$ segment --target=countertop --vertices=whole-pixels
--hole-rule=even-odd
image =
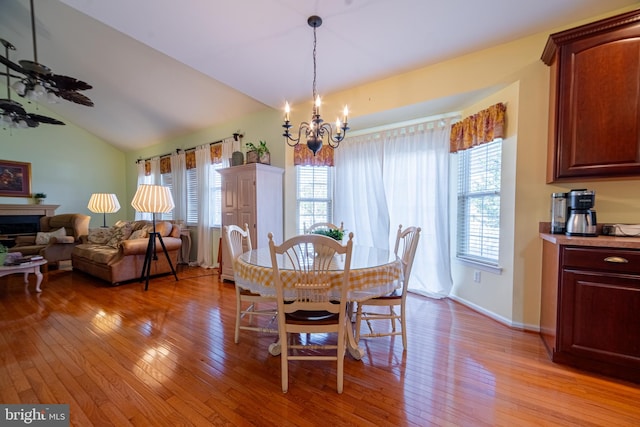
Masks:
[[[625,248],[632,249],[640,249],[640,238],[636,237],[619,237],[603,235],[595,237],[569,236],[562,234],[554,234],[541,232],[539,237],[554,244],[595,247]]]
[[[558,245],[568,245],[592,247],[606,247],[617,248],[640,249],[640,237],[620,237],[605,235],[598,235],[597,237],[567,236],[564,234],[554,234],[550,233],[550,222],[541,222],[539,225],[539,234],[542,239]],[[596,231],[601,232],[602,227],[600,224]]]

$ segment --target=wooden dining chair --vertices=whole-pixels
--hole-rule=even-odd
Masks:
[[[341,221],[340,226],[338,226],[332,223],[326,222],[320,222],[312,224],[308,227],[305,228],[305,232],[306,234],[311,233],[316,230],[319,229],[325,228],[326,229],[336,229],[343,230],[343,224]]]
[[[421,228],[413,226],[403,229],[400,224],[397,233],[394,253],[401,259],[403,266],[403,275],[402,288],[396,290],[390,294],[363,301],[357,304],[355,327],[355,336],[356,342],[362,337],[377,337],[402,335],[403,347],[406,351],[407,345],[406,322],[406,299],[408,284],[416,251],[420,236]],[[373,325],[373,321],[391,321],[391,330],[385,327],[385,331],[375,332]],[[361,325],[362,321],[366,322],[369,332],[361,335]],[[387,312],[371,310],[371,307],[384,307],[389,308]],[[396,321],[400,326],[400,331],[396,326]],[[395,311],[399,306],[399,312]]]
[[[236,297],[236,316],[234,342],[238,344],[239,340],[240,330],[245,330],[277,334],[277,329],[270,326],[276,318],[277,314],[276,307],[276,300],[272,297],[265,297],[235,285]],[[224,236],[232,262],[241,254],[252,249],[251,241],[248,224],[244,224],[244,229],[236,225],[229,225],[223,227]],[[253,316],[269,317],[270,320],[266,327],[254,323]],[[248,316],[248,323],[243,325],[242,320],[246,316]],[[258,309],[258,304],[265,305],[269,307]]]
[[[278,324],[280,348],[282,392],[288,392],[288,362],[298,360],[337,361],[337,392],[342,394],[345,350],[346,346],[346,323],[347,289],[349,277],[353,244],[353,234],[349,234],[349,239],[345,246],[329,237],[315,234],[305,234],[293,237],[278,245],[273,242],[273,235],[269,233],[269,245],[278,305]],[[337,340],[335,344],[323,337],[321,343],[313,343],[313,334],[332,334]],[[311,334],[311,340],[293,340],[301,334]],[[343,272],[337,275],[335,270],[341,267]],[[278,262],[278,257],[281,257],[282,269]]]

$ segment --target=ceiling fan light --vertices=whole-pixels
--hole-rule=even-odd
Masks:
[[[39,83],[34,86],[34,89],[33,89],[37,96],[41,96],[45,94],[46,93],[46,89],[45,88],[42,84]]]
[[[34,101],[36,101],[38,97],[35,91],[36,90],[27,90],[25,96],[28,99]]]
[[[21,120],[17,123],[17,127],[23,129],[28,128],[28,125],[26,121],[25,120]]]
[[[60,99],[53,91],[49,91],[48,93],[47,91],[47,102],[51,104],[55,104],[59,102],[60,100]]]
[[[13,83],[12,87],[17,94],[21,96],[24,96],[26,88],[26,86],[22,81],[18,81],[14,83]]]

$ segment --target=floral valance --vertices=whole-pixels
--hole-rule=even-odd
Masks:
[[[334,166],[334,149],[330,146],[324,143],[322,147],[314,156],[312,151],[307,147],[306,143],[300,143],[294,147],[294,166]]]
[[[211,162],[214,163],[222,163],[222,143],[212,143],[210,146]],[[171,164],[170,155],[166,155],[160,158],[160,174],[171,173]],[[195,152],[193,149],[185,152],[185,159],[186,169],[192,169],[196,167]],[[150,175],[151,171],[150,161],[146,160],[145,163],[145,175]]]
[[[452,125],[450,137],[450,152],[455,152],[465,150],[472,147],[493,141],[494,139],[504,137],[506,106],[501,102],[464,119]]]

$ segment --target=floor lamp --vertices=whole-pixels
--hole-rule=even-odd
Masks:
[[[101,193],[95,193],[91,195],[88,205],[88,208],[91,212],[96,213],[103,213],[103,228],[107,228],[106,223],[106,213],[114,213],[120,210],[120,205],[116,195],[115,194]]]
[[[175,206],[169,187],[157,185],[140,184],[131,203],[132,207],[139,212],[152,213],[153,232],[149,233],[149,239],[142,271],[140,281],[145,280],[145,291],[148,290],[149,281],[151,270],[151,264],[152,260],[157,260],[156,247],[156,238],[160,243],[163,251],[170,266],[172,272],[177,282],[178,278],[160,233],[156,232],[155,213],[167,213],[173,210]]]

